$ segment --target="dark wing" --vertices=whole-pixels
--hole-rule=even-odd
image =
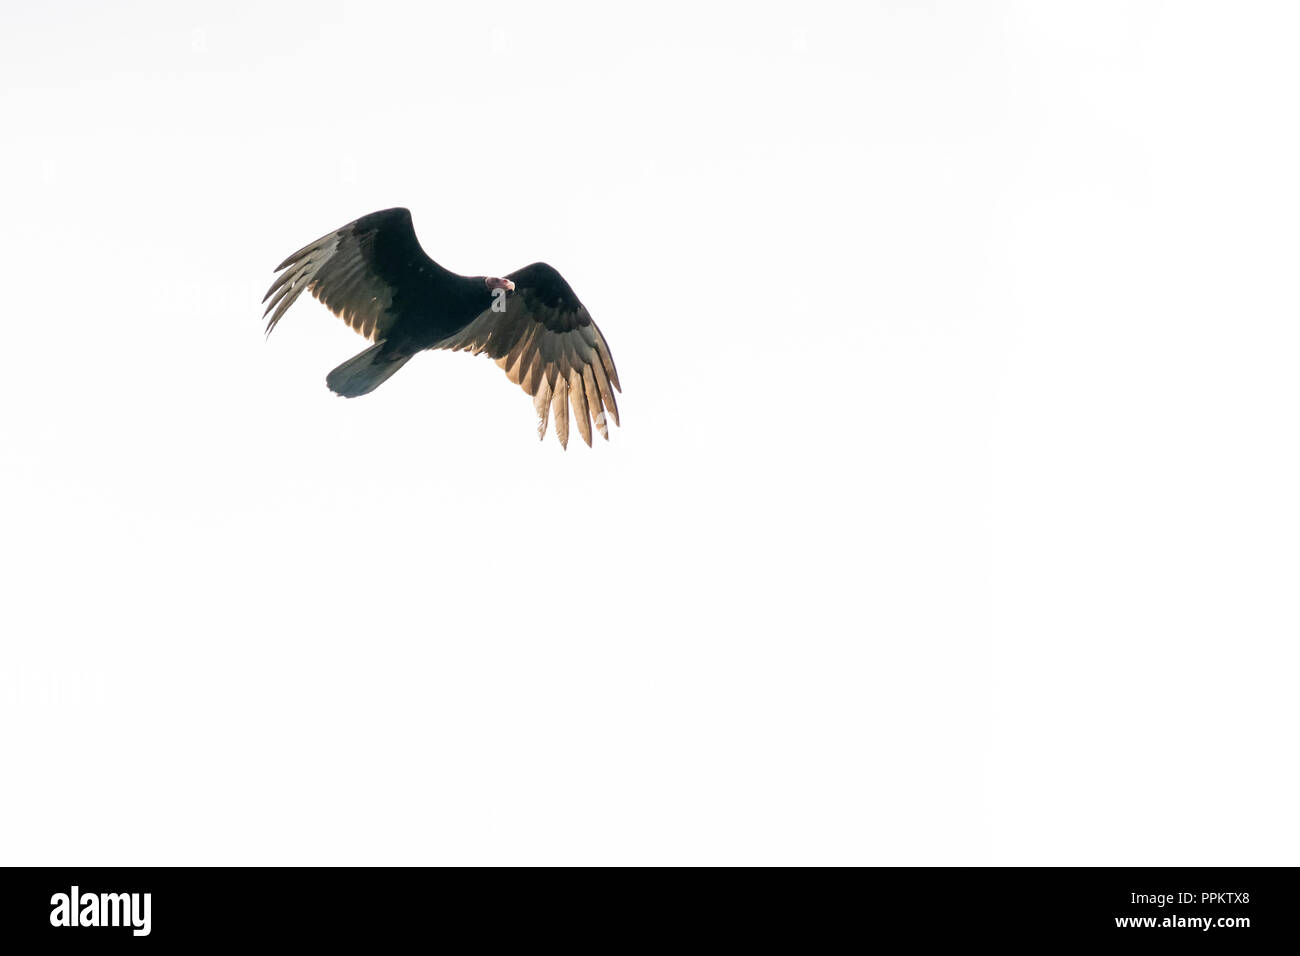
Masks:
[[[485,310],[460,331],[435,344],[435,348],[488,353],[506,372],[509,378],[533,397],[539,420],[539,438],[544,438],[550,413],[554,410],[557,438],[567,448],[570,403],[582,438],[592,445],[591,419],[602,436],[608,439],[606,411],[617,425],[619,420],[614,390],[622,391],[608,345],[586,309],[560,274],[547,264],[535,263],[509,275],[516,288],[506,299],[504,311]]]
[[[427,300],[432,295],[437,274],[445,272],[424,253],[416,238],[409,209],[397,208],[371,213],[325,236],[288,257],[275,271],[284,270],[265,295],[268,335],[305,288],[356,331],[374,342],[385,338],[405,302]]]

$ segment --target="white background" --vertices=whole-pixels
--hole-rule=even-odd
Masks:
[[[7,4],[0,20],[0,457],[0,862],[24,864],[446,863],[1281,864],[1297,860],[1297,489],[1300,22],[1291,4],[1172,3],[385,4]],[[430,352],[364,400],[334,398],[323,375],[366,343],[305,297],[264,342],[258,301],[284,255],[361,214],[405,204],[427,252],[452,270],[499,275],[541,258],[563,271],[603,328],[620,368],[624,427],[595,449],[536,442],[531,401],[487,359]]]

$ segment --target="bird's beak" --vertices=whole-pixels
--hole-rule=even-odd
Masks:
[[[511,279],[491,278],[487,280],[488,288],[494,290],[499,289],[503,289],[509,292],[515,292],[515,285]]]

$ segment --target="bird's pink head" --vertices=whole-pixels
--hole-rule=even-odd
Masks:
[[[513,292],[515,289],[515,284],[511,280],[502,278],[490,277],[486,277],[485,282],[488,289],[494,291],[498,289],[503,289],[508,292]]]

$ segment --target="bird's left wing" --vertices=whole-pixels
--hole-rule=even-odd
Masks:
[[[592,420],[601,435],[608,440],[607,412],[616,425],[620,423],[614,390],[622,391],[608,345],[588,312],[558,271],[543,263],[535,263],[507,276],[516,287],[505,299],[503,311],[486,310],[458,332],[437,343],[434,348],[488,353],[506,372],[507,376],[533,397],[539,420],[539,438],[544,438],[550,414],[554,411],[556,435],[567,449],[570,403],[580,434],[590,447],[592,440]]]

